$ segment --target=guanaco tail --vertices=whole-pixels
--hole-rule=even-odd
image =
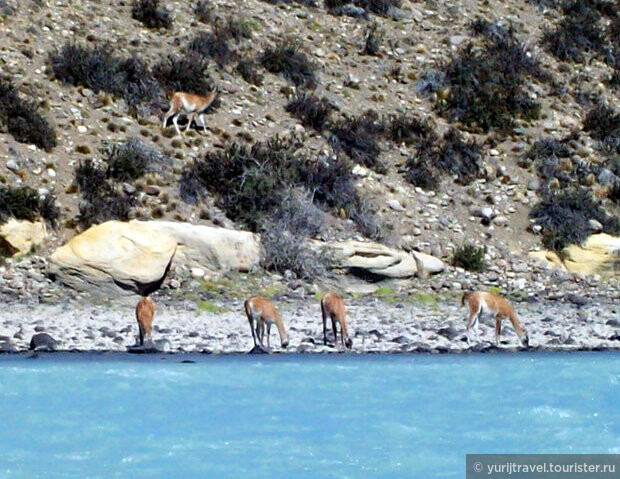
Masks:
[[[151,329],[154,313],[154,302],[148,297],[143,297],[138,302],[136,308],[136,317],[139,328],[139,342],[141,346],[144,346],[144,338],[147,337],[147,345],[152,345]]]
[[[476,292],[463,294],[461,301],[462,306],[468,301],[469,311],[467,326],[467,336],[468,344],[470,344],[470,327],[474,330],[477,339],[480,343],[480,339],[478,331],[479,321],[482,315],[489,313],[495,315],[495,339],[496,345],[499,345],[499,340],[501,332],[501,322],[503,317],[507,317],[512,324],[519,338],[524,346],[529,346],[529,339],[527,334],[520,324],[516,314],[506,299],[497,294],[486,292],[478,291]]]
[[[206,134],[206,126],[204,116],[205,111],[213,102],[217,93],[217,86],[208,95],[204,96],[182,92],[175,92],[170,95],[170,110],[165,114],[162,127],[165,128],[168,120],[171,117],[176,130],[179,135],[182,135],[177,122],[181,114],[185,114],[189,120],[185,131],[188,131],[196,115],[201,123],[204,131]]]
[[[326,324],[328,315],[331,318],[332,328],[334,336],[334,343],[337,347],[338,341],[336,322],[340,324],[341,342],[342,346],[350,349],[352,346],[352,339],[348,336],[345,318],[345,307],[342,299],[337,293],[326,293],[321,300],[321,307],[323,324],[324,344],[327,345],[326,328]]]
[[[282,348],[286,348],[289,343],[288,335],[286,331],[281,317],[272,302],[262,297],[254,296],[247,299],[244,304],[245,311],[249,321],[255,347],[257,344],[257,338],[260,345],[264,347],[264,341],[265,328],[267,332],[267,348],[270,348],[270,332],[272,324],[275,324],[279,334]]]

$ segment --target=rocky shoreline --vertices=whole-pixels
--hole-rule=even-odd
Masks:
[[[617,302],[591,302],[584,298],[578,304],[569,300],[539,301],[513,303],[523,326],[530,336],[530,348],[523,348],[508,321],[504,323],[501,346],[497,349],[493,342],[493,321],[490,317],[480,325],[481,344],[467,345],[465,330],[466,309],[459,307],[458,296],[436,300],[347,299],[349,333],[353,340],[352,353],[455,353],[536,350],[560,351],[620,349],[620,310]],[[106,304],[89,304],[73,299],[62,303],[50,304],[34,304],[16,303],[4,308],[0,330],[0,351],[7,353],[22,353],[30,350],[82,352],[144,352],[135,346],[138,332],[132,304],[129,300]],[[217,302],[218,312],[202,312],[190,301],[158,298],[153,333],[157,352],[180,353],[248,353],[254,344],[242,308],[242,299]],[[285,351],[280,348],[277,333],[272,331],[271,344],[274,353],[328,353],[343,352],[341,347],[335,349],[328,324],[328,346],[323,345],[322,325],[318,300],[314,297],[298,298],[284,297],[279,301],[275,299],[289,333],[290,345]]]

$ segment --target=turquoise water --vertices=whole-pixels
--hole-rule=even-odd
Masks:
[[[36,359],[0,357],[0,478],[236,478],[401,477],[405,478],[464,477],[466,453],[620,453],[620,353],[537,354],[352,356],[190,357],[196,363],[183,363],[184,356],[151,357],[52,355]]]

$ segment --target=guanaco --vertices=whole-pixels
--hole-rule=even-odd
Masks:
[[[345,308],[343,300],[338,294],[329,292],[325,294],[321,300],[321,307],[323,324],[324,344],[327,345],[326,329],[326,325],[328,314],[331,319],[334,338],[334,344],[337,345],[338,341],[336,322],[340,324],[341,344],[349,349],[352,347],[352,339],[348,336],[345,318]]]
[[[486,292],[479,291],[475,292],[462,294],[461,305],[464,306],[467,300],[469,307],[469,314],[467,324],[467,338],[468,344],[471,344],[470,339],[470,328],[474,329],[478,343],[480,339],[478,332],[479,320],[483,314],[490,313],[495,314],[495,342],[499,347],[499,340],[501,332],[501,322],[503,317],[507,317],[512,324],[519,338],[524,346],[529,346],[529,339],[527,334],[520,324],[516,314],[506,299],[497,294]]]
[[[170,108],[164,117],[162,128],[165,128],[167,121],[171,117],[176,130],[179,135],[182,135],[177,122],[181,114],[185,114],[189,119],[185,132],[188,131],[196,115],[201,122],[205,135],[206,133],[206,126],[204,118],[204,114],[206,110],[213,102],[217,93],[217,86],[208,95],[204,96],[182,92],[169,93],[170,99]]]
[[[264,338],[265,328],[267,331],[267,348],[270,348],[270,332],[272,324],[275,324],[278,330],[282,348],[286,348],[289,343],[289,339],[280,315],[271,301],[261,297],[254,296],[247,299],[244,304],[245,311],[249,321],[255,347],[258,339],[260,345],[264,347]]]
[[[154,302],[148,297],[142,297],[138,302],[136,308],[136,317],[139,328],[139,342],[140,346],[144,346],[144,338],[147,337],[147,345],[152,345],[151,328],[154,315]]]

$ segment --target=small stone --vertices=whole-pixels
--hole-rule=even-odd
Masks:
[[[16,172],[19,170],[19,166],[15,160],[11,159],[12,160],[8,160],[6,164],[7,169],[12,170],[10,171]]]
[[[78,132],[83,134],[87,132],[87,127],[83,125],[79,125],[77,128],[77,130]]]
[[[388,204],[390,208],[396,211],[404,211],[405,209],[398,200],[394,199],[388,201]]]
[[[200,279],[204,277],[205,276],[205,272],[202,268],[196,267],[194,267],[190,269],[190,275],[195,279]]]

